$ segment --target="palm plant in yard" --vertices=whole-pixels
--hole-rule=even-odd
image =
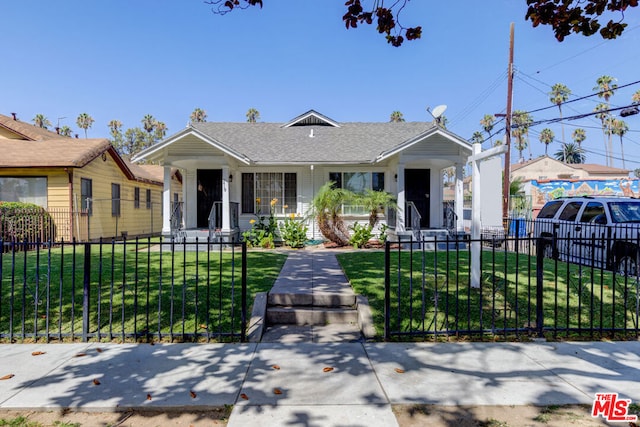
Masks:
[[[324,237],[338,245],[345,246],[349,244],[350,236],[343,218],[341,214],[343,204],[348,202],[354,199],[354,194],[348,190],[334,187],[334,182],[331,181],[326,183],[319,189],[311,203],[311,213],[316,219],[319,229]]]
[[[378,214],[385,211],[386,208],[397,209],[395,198],[392,194],[382,191],[377,191],[369,189],[366,189],[364,193],[356,196],[356,204],[363,206],[366,211],[369,212],[369,225],[374,228],[378,221]]]

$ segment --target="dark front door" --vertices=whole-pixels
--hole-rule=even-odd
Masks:
[[[405,198],[407,203],[412,202],[420,215],[420,228],[429,228],[430,224],[430,211],[429,207],[430,201],[430,169],[405,169]],[[406,210],[405,227],[411,227],[411,212],[408,207]]]
[[[197,228],[208,228],[208,218],[214,203],[222,200],[222,170],[214,170],[198,169],[197,174]]]

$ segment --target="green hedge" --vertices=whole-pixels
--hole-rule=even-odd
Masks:
[[[15,241],[20,242],[26,241],[31,242],[35,242],[39,240],[44,242],[55,240],[55,226],[51,215],[43,208],[37,205],[31,203],[13,202],[4,202],[0,201],[0,240],[7,242]]]

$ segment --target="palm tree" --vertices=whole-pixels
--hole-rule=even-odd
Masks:
[[[69,126],[65,125],[60,128],[60,135],[67,137],[71,137],[72,133],[72,129]]]
[[[252,123],[256,123],[259,118],[260,118],[260,114],[258,110],[254,108],[249,108],[249,109],[246,114],[247,122]]]
[[[77,124],[79,128],[84,129],[85,137],[86,139],[87,137],[87,130],[92,127],[94,120],[91,116],[86,113],[81,113],[78,117],[76,121],[76,125]]]
[[[393,195],[384,191],[377,191],[369,189],[366,189],[364,194],[358,195],[355,202],[358,206],[363,206],[366,211],[369,212],[369,224],[373,229],[378,221],[378,213],[383,212],[387,208],[397,209],[397,204]]]
[[[193,112],[191,113],[190,118],[190,123],[192,124],[197,123],[206,122],[207,115],[206,111],[199,108],[195,108]]]
[[[585,152],[579,145],[572,143],[562,143],[561,148],[553,156],[558,160],[568,164],[580,164],[584,163],[586,159]]]
[[[554,141],[555,136],[552,130],[548,128],[544,128],[540,133],[539,138],[540,142],[544,143],[545,145],[545,156],[547,156],[548,146],[548,145]]]
[[[632,96],[632,102],[636,103],[640,103],[640,90],[637,90]]]
[[[609,100],[614,94],[614,93],[617,88],[617,84],[613,83],[615,79],[612,77],[607,75],[603,75],[598,78],[596,82],[598,84],[592,90],[598,90],[598,97],[605,100],[605,110],[608,114],[609,108],[610,110]],[[604,130],[604,119],[600,119],[603,121],[603,132],[609,135],[607,152],[608,154],[608,165],[613,167],[613,160],[612,155],[613,151],[611,133],[611,128],[607,131]]]
[[[599,119],[600,119],[602,128],[605,148],[605,153],[607,160],[607,166],[611,166],[610,162],[609,149],[609,145],[607,142],[607,124],[609,116],[608,110],[608,106],[603,103],[599,103],[593,110],[598,113],[594,116]]]
[[[396,110],[397,111],[393,111],[390,116],[390,122],[405,122],[405,120],[402,113],[401,112]]]
[[[482,144],[483,141],[484,143],[484,138],[481,132],[480,131],[476,131],[472,134],[471,141],[471,142],[475,144],[476,143]]]
[[[156,124],[154,131],[154,141],[152,142],[156,142],[163,139],[166,135],[168,129],[165,123],[163,122],[157,121]]]
[[[623,136],[628,132],[629,128],[625,121],[621,119],[614,119],[612,126],[612,130],[613,134],[618,135],[620,138],[621,151],[622,165],[623,169],[626,169],[624,153],[623,146]]]
[[[484,131],[488,134],[490,142],[491,143],[492,142],[491,138],[492,138],[491,132],[494,126],[495,116],[490,114],[485,114],[483,118],[479,121]]]
[[[36,115],[33,120],[33,121],[35,125],[36,126],[40,128],[48,129],[48,126],[51,126],[51,122],[49,121],[47,117],[42,114],[36,114]]]
[[[571,91],[565,84],[557,83],[553,85],[551,91],[549,95],[550,102],[558,106],[559,112],[560,121],[562,126],[562,142],[566,142],[565,138],[564,125],[562,121],[562,112],[561,105],[568,100]]]
[[[530,114],[524,111],[517,110],[513,112],[512,124],[516,128],[512,130],[512,134],[516,139],[515,147],[519,150],[520,161],[524,161],[522,153],[529,146],[530,156],[531,158],[531,148],[528,141],[528,132],[533,120]]]
[[[586,132],[585,130],[581,128],[576,128],[572,134],[572,138],[574,142],[575,143],[579,145],[577,146],[581,146],[581,144],[586,138]]]
[[[152,115],[148,114],[146,115],[145,115],[141,121],[143,128],[147,133],[151,134],[155,128],[157,124],[156,120]]]
[[[320,231],[324,237],[340,246],[344,246],[349,244],[350,236],[343,219],[340,213],[342,208],[343,203],[353,198],[353,193],[347,190],[334,187],[334,182],[329,181],[320,188],[314,197],[311,203],[311,212],[316,218]]]

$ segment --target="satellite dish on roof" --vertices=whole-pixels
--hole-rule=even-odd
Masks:
[[[432,116],[436,120],[440,118],[443,114],[447,108],[447,106],[445,105],[437,105],[433,110],[433,112],[428,109],[430,108],[427,108],[427,110]]]

